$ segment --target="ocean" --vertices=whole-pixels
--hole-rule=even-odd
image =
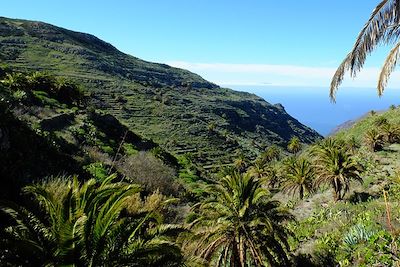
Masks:
[[[339,88],[336,100],[336,103],[331,103],[329,96],[329,88],[288,87],[278,86],[236,86],[232,85],[227,87],[240,91],[253,93],[261,97],[271,104],[281,103],[289,114],[304,124],[314,129],[322,135],[327,136],[337,126],[347,121],[356,119],[362,116],[371,110],[380,111],[388,109],[390,105],[394,104],[396,106],[400,104],[400,89],[387,89],[382,97],[378,96],[376,90],[372,88]]]

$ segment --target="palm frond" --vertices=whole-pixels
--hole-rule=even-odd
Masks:
[[[391,74],[394,70],[398,62],[398,60],[400,56],[400,43],[399,41],[390,52],[385,61],[380,73],[378,83],[377,89],[378,91],[378,95],[380,96],[382,95],[387,84],[389,78]]]
[[[350,71],[350,76],[355,77],[364,65],[367,55],[371,53],[378,45],[389,40],[395,36],[391,30],[398,25],[400,14],[399,12],[400,0],[382,0],[373,11],[369,19],[365,24],[358,36],[352,50],[346,57],[340,65],[332,78],[330,89],[330,96],[332,101],[335,101],[335,95],[338,88],[342,82],[346,72]]]

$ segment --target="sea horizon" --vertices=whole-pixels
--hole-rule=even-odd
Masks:
[[[315,130],[323,136],[327,136],[338,126],[350,120],[356,120],[372,110],[377,111],[387,110],[392,105],[400,105],[400,89],[391,88],[387,89],[381,97],[378,96],[376,89],[372,88],[344,87],[338,89],[336,100],[334,104],[329,97],[329,87],[285,86],[263,85],[227,85],[226,87],[239,91],[247,92],[255,94],[271,104],[281,104],[285,107],[286,112],[305,125]]]

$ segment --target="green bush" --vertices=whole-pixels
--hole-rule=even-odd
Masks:
[[[56,99],[50,97],[47,92],[43,91],[31,91],[32,95],[34,98],[40,105],[57,106],[60,104]]]
[[[25,91],[21,90],[15,90],[17,91],[13,92],[12,96],[16,101],[20,102],[26,99],[27,97],[27,93]]]
[[[76,84],[70,81],[66,81],[62,79],[60,79],[57,84],[57,98],[58,98],[60,102],[65,103],[71,105],[75,103],[76,104],[80,104],[80,103],[84,96],[83,90]]]
[[[99,162],[94,162],[96,163],[92,163],[84,167],[84,168],[91,176],[97,180],[102,181],[108,177],[109,176],[105,166],[103,163]]]

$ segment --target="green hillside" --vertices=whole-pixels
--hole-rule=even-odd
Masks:
[[[400,187],[400,108],[392,106],[386,111],[378,114],[373,112],[356,121],[353,125],[346,129],[341,130],[329,139],[341,144],[359,167],[361,182],[351,181],[349,190],[342,201],[335,202],[332,198],[333,191],[328,184],[302,200],[295,197],[287,205],[291,206],[298,221],[292,224],[292,230],[296,233],[293,243],[297,253],[300,266],[397,266],[399,252],[398,247],[399,243]],[[312,158],[313,152],[318,144],[309,147],[309,151],[303,151],[303,156]],[[320,146],[329,148],[329,142],[323,141]],[[340,167],[340,162],[345,160],[339,158],[335,165]],[[317,170],[319,157],[314,158]],[[278,200],[284,197],[277,194]]]
[[[83,90],[65,79],[57,79],[52,76],[37,72],[29,75],[0,69],[0,107],[0,175],[3,186],[0,190],[3,199],[17,199],[22,187],[33,182],[43,181],[47,177],[61,175],[78,175],[83,179],[90,177],[103,178],[111,173],[117,173],[120,178],[128,176],[132,179],[136,179],[150,191],[160,187],[163,193],[184,196],[183,177],[198,179],[197,169],[189,164],[182,164],[173,156],[164,150],[156,143],[133,132],[113,116],[87,106]],[[161,181],[155,181],[145,180],[132,172],[131,161],[136,161],[135,168],[144,173],[148,178]],[[191,186],[186,181],[185,187]],[[181,180],[177,178],[179,171]],[[71,94],[74,90],[79,93]]]
[[[286,113],[281,105],[273,105],[254,95],[223,88],[206,81],[199,76],[188,71],[171,67],[166,65],[147,62],[121,52],[111,45],[89,34],[75,32],[40,22],[0,18],[0,60],[16,70],[27,72],[41,70],[76,81],[86,88],[91,104],[96,108],[114,116],[135,132],[160,144],[165,149],[176,155],[180,155],[190,153],[190,157],[202,166],[211,167],[220,163],[230,163],[237,153],[242,153],[248,158],[254,158],[272,144],[277,144],[285,147],[291,136],[298,136],[303,143],[310,143],[321,137],[315,131],[303,125]]]

